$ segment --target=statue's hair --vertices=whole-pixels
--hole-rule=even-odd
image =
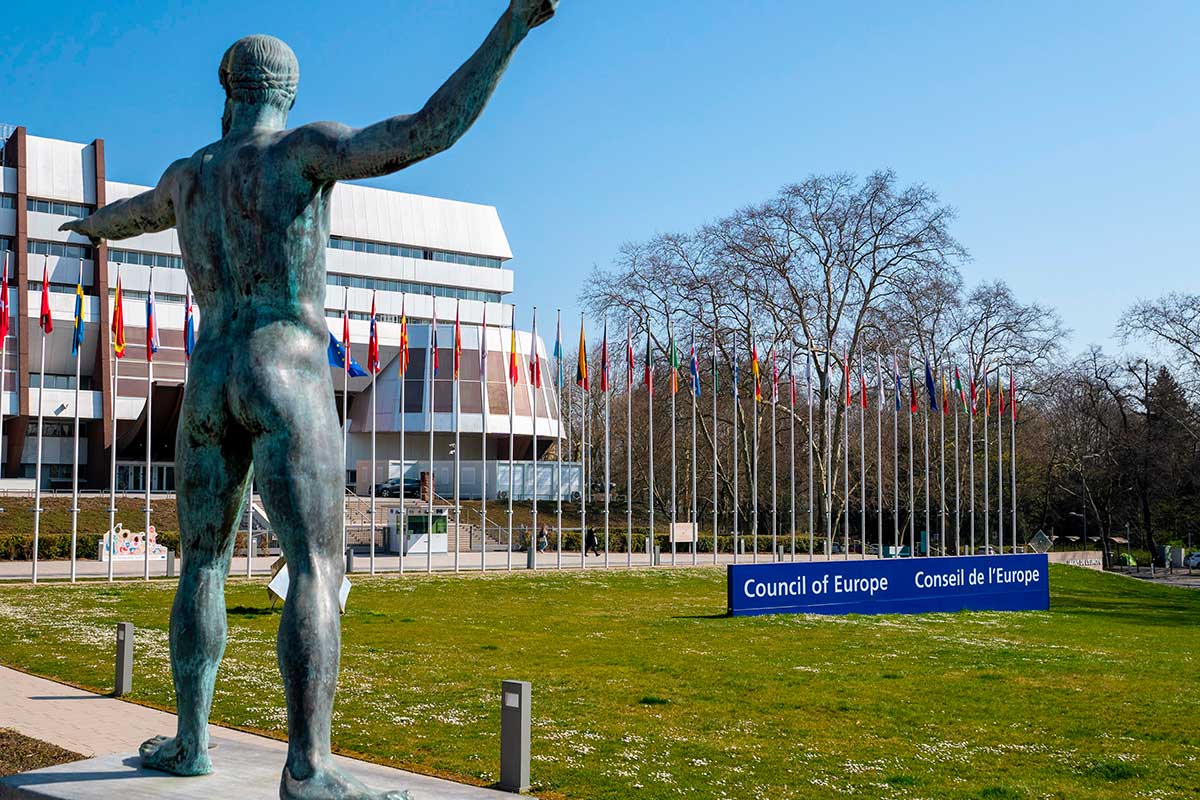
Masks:
[[[262,34],[248,36],[238,40],[226,51],[220,62],[219,78],[229,100],[250,104],[268,104],[286,111],[290,110],[295,100],[299,76],[298,60],[290,47],[278,38]]]

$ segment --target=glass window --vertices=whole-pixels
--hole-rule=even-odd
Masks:
[[[67,209],[66,204],[59,202],[51,202],[51,213],[59,215],[67,215]]]
[[[508,413],[508,398],[507,387],[504,382],[496,382],[489,380],[487,385],[488,391],[488,398],[489,414],[503,415]],[[489,379],[491,370],[489,358]]]
[[[453,411],[453,382],[448,380],[437,380],[434,384],[434,408],[436,412],[443,413],[449,413]]]
[[[462,381],[459,386],[460,398],[460,412],[471,414],[481,413],[482,409],[482,386],[476,381]],[[478,365],[476,365],[476,371],[478,371]]]

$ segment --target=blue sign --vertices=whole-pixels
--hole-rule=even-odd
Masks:
[[[861,614],[949,612],[964,610],[1047,610],[1049,606],[1048,560],[1046,554],[1016,554],[993,556],[929,557],[728,565],[727,578],[727,612],[734,616],[780,613]]]

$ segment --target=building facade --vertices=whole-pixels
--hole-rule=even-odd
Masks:
[[[3,478],[35,478],[38,403],[42,399],[43,488],[70,488],[76,395],[80,406],[80,486],[96,490],[109,487],[111,448],[116,448],[118,489],[144,488],[146,448],[150,446],[152,491],[173,491],[175,434],[187,370],[183,334],[187,280],[175,230],[93,245],[86,238],[57,230],[62,223],[149,188],[108,179],[102,138],[83,144],[31,136],[20,126],[0,128],[0,255],[8,258],[10,330],[2,345]],[[548,380],[540,391],[529,386],[529,360],[535,348],[545,376],[553,375],[544,342],[519,329],[514,338],[522,381],[514,388],[507,382],[514,310],[505,300],[513,289],[512,252],[494,207],[339,183],[333,193],[327,263],[326,317],[331,331],[341,339],[343,310],[350,318],[353,359],[366,366],[372,300],[376,308],[382,368],[373,385],[369,376],[343,380],[342,369],[331,368],[339,416],[345,391],[349,432],[346,462],[348,484],[369,485],[371,476],[357,474],[370,462],[372,425],[375,429],[377,465],[375,480],[400,474],[401,429],[404,433],[404,471],[412,476],[429,469],[431,444],[438,494],[446,494],[457,435],[463,496],[479,496],[484,459],[527,461],[545,453],[560,434],[557,397]],[[127,346],[115,385],[110,323],[118,274],[122,285]],[[146,301],[152,278],[161,346],[154,357],[152,386],[145,351]],[[84,287],[85,336],[78,360],[71,354],[77,285]],[[45,336],[37,324],[44,276],[49,285],[54,331]],[[401,312],[409,318],[410,365],[403,378],[398,371]],[[455,316],[461,320],[463,348],[459,382],[452,379]],[[428,351],[435,314],[440,370],[431,377]],[[507,489],[508,474],[496,475],[494,464],[487,480],[489,497]],[[148,390],[153,392],[152,418],[146,416]],[[486,365],[480,358],[480,341],[486,342]],[[204,316],[197,312],[199,335],[203,336]],[[551,486],[539,486],[538,496],[549,496]],[[45,386],[38,378],[45,358]]]

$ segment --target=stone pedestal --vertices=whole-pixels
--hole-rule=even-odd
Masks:
[[[277,800],[286,746],[274,741],[249,742],[214,739],[215,748],[210,752],[215,771],[210,776],[182,778],[142,768],[137,755],[111,755],[0,778],[0,800],[204,800],[233,797],[239,800]],[[409,789],[413,800],[499,800],[513,796],[504,792],[459,784],[337,756],[338,765],[373,789]]]

